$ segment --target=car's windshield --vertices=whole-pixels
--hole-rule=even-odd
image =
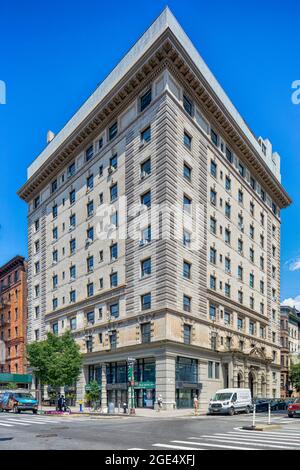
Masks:
[[[232,395],[232,393],[216,393],[212,400],[215,401],[217,401],[230,400],[230,399]]]
[[[27,393],[19,393],[15,394],[15,397],[18,399],[34,399],[34,398],[31,394]]]

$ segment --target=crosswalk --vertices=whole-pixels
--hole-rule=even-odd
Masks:
[[[31,415],[27,414],[22,414],[18,415],[10,413],[6,414],[2,413],[0,415],[0,433],[2,428],[12,428],[16,427],[25,428],[31,426],[36,426],[45,427],[65,423],[63,424],[70,423],[87,421],[90,419],[82,417],[77,418],[77,417],[73,419],[68,417],[68,418],[52,417]]]
[[[252,419],[253,419],[252,415],[237,415],[232,417],[230,416],[218,416],[218,420],[231,421],[229,420],[234,421],[233,420],[247,424],[252,424]],[[273,415],[275,414],[271,415],[271,424],[289,424],[297,422],[297,418],[290,418],[286,415]],[[257,414],[259,415],[256,415],[255,422],[258,424],[264,424],[268,423],[268,416],[267,414],[261,415]],[[210,419],[215,419],[216,417],[211,415]],[[299,424],[300,423],[300,419],[299,418],[298,423]]]
[[[257,431],[245,430],[240,427],[228,432],[219,432],[211,434],[203,434],[199,436],[183,437],[167,442],[152,443],[151,448],[165,450],[242,450],[300,450],[300,427],[290,426],[283,429],[278,429],[271,431]],[[135,447],[127,450],[147,450]]]

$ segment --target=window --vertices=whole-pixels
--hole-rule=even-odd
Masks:
[[[245,173],[245,168],[240,162],[238,165],[238,170],[241,176],[244,177]]]
[[[117,200],[118,196],[118,185],[116,182],[112,187],[111,185],[110,192],[110,201],[113,202],[116,200]]]
[[[93,190],[94,185],[94,181],[92,173],[89,177],[88,175],[87,182],[87,189],[91,190],[92,188]]]
[[[209,309],[209,316],[211,320],[215,320],[216,318],[216,306],[212,304],[210,304]]]
[[[231,151],[227,146],[226,148],[226,156],[227,160],[231,163],[233,162],[233,155]]]
[[[52,214],[53,218],[56,218],[58,213],[58,210],[57,205],[54,205],[52,208]]]
[[[100,165],[99,168],[99,177],[103,176],[103,165]]]
[[[117,334],[115,330],[111,332],[109,336],[110,344],[110,348],[112,349],[116,349],[117,345]]]
[[[141,178],[145,178],[146,176],[151,174],[151,159],[149,158],[141,164]]]
[[[94,286],[93,282],[89,283],[87,285],[87,297],[90,297],[94,295]]]
[[[75,290],[71,290],[70,293],[70,301],[71,303],[76,301],[76,292]]]
[[[99,280],[99,288],[102,289],[103,289],[104,283],[102,276]]]
[[[244,196],[242,191],[240,189],[238,192],[238,202],[241,204],[243,204],[243,200]]]
[[[184,162],[183,171],[183,176],[189,181],[191,181],[191,170],[190,166],[185,163]]]
[[[85,154],[86,162],[87,162],[92,159],[94,154],[93,145],[92,145],[86,150]]]
[[[74,188],[69,194],[69,199],[70,205],[74,204],[75,202],[76,195],[75,190]]]
[[[70,328],[72,331],[76,330],[77,326],[77,322],[76,317],[72,318],[70,320]]]
[[[261,198],[264,202],[266,199],[266,195],[265,191],[261,188]]]
[[[113,171],[117,169],[118,165],[118,156],[119,155],[115,154],[110,158],[110,164],[109,171]]]
[[[185,261],[183,263],[183,277],[187,279],[190,279],[191,277],[191,264],[189,262]]]
[[[151,206],[151,191],[149,191],[147,192],[142,195],[141,196],[141,203],[142,205],[147,207],[150,208]]]
[[[110,255],[111,261],[115,261],[118,257],[118,244],[116,243],[112,245],[111,244],[110,251]]]
[[[109,129],[109,140],[113,140],[116,136],[118,132],[118,124],[116,121]]]
[[[89,256],[87,259],[87,272],[89,273],[93,272],[94,268],[94,260],[93,256]]]
[[[256,190],[256,182],[255,180],[251,175],[250,180],[250,185],[253,190]]]
[[[141,337],[142,343],[147,343],[151,342],[151,324],[152,323],[149,322],[141,324]]]
[[[52,279],[52,285],[53,289],[56,289],[58,285],[58,276],[56,275],[54,275]]]
[[[39,331],[37,328],[35,331],[34,329],[35,340],[38,341],[40,336]]]
[[[260,336],[261,338],[265,338],[265,327],[264,326],[260,326]]]
[[[95,318],[94,311],[91,311],[87,313],[86,316],[87,323],[92,324],[94,324]]]
[[[35,314],[35,319],[39,318],[40,311],[40,307],[39,306],[35,306],[34,308]]]
[[[217,194],[215,190],[211,189],[210,192],[210,200],[211,204],[216,205],[217,199]]]
[[[212,217],[210,219],[210,231],[214,234],[216,234],[216,219]]]
[[[70,279],[75,279],[76,277],[76,267],[77,266],[73,265],[71,267],[70,265],[69,271],[70,275]]]
[[[183,245],[187,247],[188,248],[190,248],[191,240],[191,235],[189,231],[185,230],[183,232]]]
[[[144,277],[145,277],[151,274],[151,258],[147,258],[147,259],[141,261],[141,276]]]
[[[191,344],[191,326],[186,324],[184,324],[184,344]]]
[[[218,146],[218,139],[219,141],[218,135],[212,128],[211,131],[211,139],[214,144],[214,145]]]
[[[148,91],[143,94],[140,98],[140,111],[142,112],[151,102],[152,96],[151,89],[148,90]]]
[[[74,254],[76,250],[76,239],[72,238],[74,239],[71,239],[69,243],[70,247],[70,254]]]
[[[238,226],[241,231],[244,231],[244,220],[242,215],[240,214],[238,214]]]
[[[226,257],[225,258],[225,271],[226,273],[230,273],[231,271],[231,262],[230,258]]]
[[[149,126],[141,132],[141,143],[144,144],[150,142],[151,138],[151,127]]]
[[[250,273],[249,278],[249,284],[250,288],[254,288],[254,274],[252,273]]]
[[[217,335],[214,331],[213,333],[212,331],[210,340],[211,342],[211,349],[215,351],[217,350]]]
[[[98,150],[100,150],[103,146],[103,137],[101,137],[98,141]]]
[[[239,280],[243,280],[243,267],[239,265],[238,268],[238,276]]]
[[[40,196],[37,196],[34,200],[33,207],[34,205],[34,209],[38,208],[40,204]]]
[[[253,202],[250,202],[250,213],[253,218],[254,215],[254,209],[255,207]]]
[[[191,116],[193,115],[193,104],[191,100],[185,95],[183,95],[183,106],[186,112]]]
[[[77,215],[73,214],[69,217],[69,224],[70,228],[74,228],[76,225],[76,216]]]
[[[251,239],[254,239],[254,226],[252,225],[250,225],[249,230],[249,235]]]
[[[54,323],[52,326],[52,330],[53,334],[58,335],[58,323]]]
[[[277,213],[277,207],[275,203],[272,203],[272,210],[275,216]]]
[[[51,187],[51,193],[53,193],[57,190],[58,186],[58,184],[57,179],[53,181],[52,180]]]
[[[216,264],[216,249],[215,249],[211,247],[210,250],[210,261],[212,264]]]
[[[254,322],[250,321],[249,324],[249,333],[250,335],[254,335],[255,333],[255,327]]]
[[[183,295],[183,310],[189,312],[191,311],[191,298],[189,296],[185,295]]]
[[[239,303],[243,304],[243,293],[240,289],[238,292],[238,299]]]
[[[111,288],[117,287],[118,285],[118,275],[117,273],[114,273],[110,274],[110,284]]]
[[[228,191],[232,190],[231,189],[231,180],[227,175],[225,178],[225,189]]]
[[[39,285],[35,285],[34,289],[35,293],[35,297],[38,297],[40,294],[40,287]]]
[[[225,311],[224,314],[224,321],[225,325],[230,325],[231,321],[231,314],[229,312]]]
[[[192,141],[192,137],[186,132],[184,132],[184,137],[183,142],[186,147],[190,150],[191,150]]]
[[[151,293],[148,293],[141,296],[141,306],[142,310],[146,310],[151,309]]]
[[[260,260],[260,269],[263,270],[264,270],[264,259],[261,255]]]
[[[102,191],[99,195],[99,204],[102,205],[103,203],[103,193]]]
[[[110,315],[113,317],[118,317],[119,315],[119,304],[117,303],[113,304],[111,304],[110,307]]]
[[[217,176],[217,164],[213,161],[211,161],[210,170],[211,175],[216,178]]]
[[[249,250],[249,257],[251,262],[254,263],[254,251],[251,247]]]
[[[55,264],[58,260],[58,251],[56,250],[55,249],[52,253],[52,259]]]
[[[89,227],[87,230],[87,238],[92,241],[94,240],[94,229],[93,227]]]
[[[237,323],[237,328],[240,332],[243,328],[243,319],[239,317],[238,316]]]
[[[39,219],[35,220],[34,224],[35,232],[37,232],[38,231],[40,226]]]
[[[214,290],[216,290],[216,277],[212,275],[210,275],[210,288]]]
[[[225,214],[227,218],[231,218],[231,206],[227,201],[225,204]]]
[[[226,228],[225,231],[225,242],[228,244],[232,243],[231,242],[231,234],[230,230]]]
[[[40,271],[40,263],[38,260],[37,263],[36,261],[34,265],[35,267],[35,274],[38,274]]]
[[[58,300],[57,298],[53,298],[52,301],[52,306],[53,310],[57,309],[58,305]]]
[[[110,221],[111,225],[115,227],[116,229],[118,226],[118,211],[115,211],[114,213],[110,215]]]
[[[74,162],[70,164],[67,171],[69,177],[73,176],[74,175],[76,170],[75,163],[76,162]]]
[[[88,217],[92,216],[94,211],[94,207],[93,200],[91,202],[90,200],[87,204],[87,215]]]
[[[183,207],[186,212],[190,213],[192,201],[193,200],[186,195],[184,195],[183,200],[183,206],[185,207]]]

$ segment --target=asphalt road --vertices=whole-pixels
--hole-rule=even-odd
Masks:
[[[291,419],[282,413],[273,413],[271,423],[280,424],[281,428],[262,432],[244,431],[241,427],[252,423],[252,415],[222,416],[178,417],[170,418],[112,417],[99,418],[87,417],[66,417],[36,416],[26,413],[18,415],[3,412],[0,416],[0,451],[5,449],[10,450],[64,449],[85,450],[89,449],[120,450],[142,449],[153,450],[212,450],[257,449],[261,450],[290,449],[300,450],[300,417]],[[267,422],[267,415],[259,413],[257,419],[258,424]]]

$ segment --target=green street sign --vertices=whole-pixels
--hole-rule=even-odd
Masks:
[[[155,388],[155,382],[137,382],[134,386],[134,388],[138,388],[151,389]]]

